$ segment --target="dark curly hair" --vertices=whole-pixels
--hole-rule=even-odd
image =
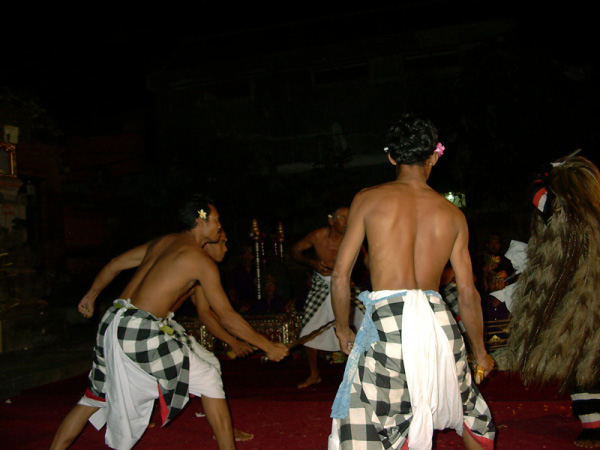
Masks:
[[[193,194],[183,205],[179,210],[179,220],[186,230],[192,230],[196,225],[196,220],[199,216],[199,211],[204,210],[207,214],[207,219],[211,212],[210,205],[214,206],[214,202],[209,198],[199,194]]]
[[[386,137],[386,150],[392,158],[399,165],[416,165],[423,166],[428,157],[435,151],[438,140],[438,130],[429,120],[421,118],[413,114],[404,114],[389,130]]]

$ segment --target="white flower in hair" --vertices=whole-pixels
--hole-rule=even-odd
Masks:
[[[200,218],[205,220],[207,217],[207,212],[202,209],[198,211],[199,216]]]

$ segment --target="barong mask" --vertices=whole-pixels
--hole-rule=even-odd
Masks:
[[[554,211],[553,209],[556,197],[555,193],[551,190],[552,178],[551,172],[554,167],[558,167],[563,165],[565,161],[577,155],[581,150],[580,148],[569,155],[561,161],[558,161],[544,164],[535,174],[532,191],[532,202],[537,209],[539,210],[544,221],[547,224]]]
[[[547,225],[549,219],[553,213],[553,207],[555,195],[550,188],[551,182],[551,172],[552,166],[550,163],[546,163],[536,172],[532,190],[533,191],[532,198],[532,202],[537,209],[539,210],[544,221]]]
[[[536,204],[542,214],[546,211],[547,222],[541,219],[545,216],[535,214],[532,223],[531,236],[527,250],[528,263],[518,282],[513,296],[514,304],[509,349],[510,367],[521,372],[522,379],[527,383],[560,381],[562,390],[577,386],[587,389],[598,384],[598,363],[600,351],[600,340],[596,335],[598,328],[598,309],[597,294],[600,287],[597,263],[600,257],[600,172],[592,162],[582,157],[571,154],[549,165],[537,180],[537,188],[533,191],[541,200],[544,193],[539,191],[544,187],[556,197],[550,201],[546,197],[546,204],[554,203],[552,213]]]

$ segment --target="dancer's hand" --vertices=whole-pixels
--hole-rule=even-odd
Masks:
[[[279,361],[286,357],[289,353],[289,348],[285,345],[281,343],[272,343],[272,347],[266,353],[267,358],[272,361]]]
[[[230,344],[232,350],[238,358],[239,357],[244,357],[252,353],[255,350],[247,342],[239,340],[236,339],[232,344]]]
[[[336,329],[336,334],[339,340],[341,350],[346,354],[349,355],[351,351],[354,344],[355,338],[355,334],[350,328],[342,329]]]
[[[477,384],[481,383],[485,377],[492,371],[495,365],[494,361],[489,354],[485,353],[486,354],[477,357],[477,366],[475,372],[475,380]]]
[[[321,261],[316,260],[312,260],[311,266],[315,271],[324,276],[328,276],[332,274],[333,269],[325,264]]]
[[[94,303],[86,294],[80,302],[79,301],[78,309],[81,314],[86,318],[91,318],[93,314],[94,310]]]

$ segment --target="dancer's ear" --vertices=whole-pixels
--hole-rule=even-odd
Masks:
[[[389,160],[392,165],[396,166],[397,164],[397,163],[392,157],[390,153],[388,151],[387,155]]]

